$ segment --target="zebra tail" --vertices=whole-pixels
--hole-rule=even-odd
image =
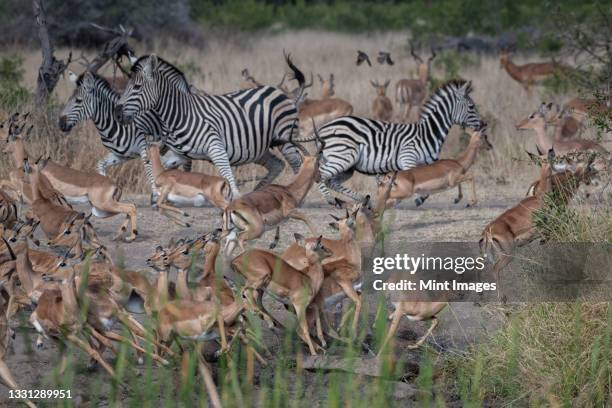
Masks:
[[[302,96],[305,89],[306,80],[304,75],[302,71],[301,71],[296,67],[291,59],[291,55],[284,52],[284,56],[287,64],[291,70],[293,75],[293,79],[298,80],[299,87],[299,91],[294,100],[297,108],[301,102]]]

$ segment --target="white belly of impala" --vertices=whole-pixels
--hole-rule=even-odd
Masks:
[[[67,202],[71,204],[88,204],[90,203],[89,199],[87,195],[83,195],[85,196],[65,196]]]
[[[110,216],[114,214],[97,208],[93,206],[92,205],[91,211],[94,216],[100,218],[105,218]]]
[[[199,194],[194,197],[187,197],[174,194],[169,194],[167,198],[169,202],[177,206],[181,206],[200,207],[206,205],[207,201],[203,194]]]

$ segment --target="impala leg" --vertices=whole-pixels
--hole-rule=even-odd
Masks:
[[[109,213],[120,214],[124,214],[128,217],[131,224],[131,231],[129,237],[125,239],[127,242],[131,242],[136,238],[137,232],[137,212],[135,204],[120,202],[114,199],[112,199],[99,203],[94,203],[95,207],[101,210]],[[127,225],[124,223],[120,229],[120,233],[126,230]]]
[[[0,359],[0,378],[5,385],[10,388],[18,391],[19,387],[12,375],[8,367],[2,359]],[[22,400],[29,408],[36,408],[36,405],[26,398]]]
[[[217,323],[220,336],[221,340],[221,351],[220,349],[221,354],[223,354],[230,350],[229,349],[227,339],[226,337],[225,326],[223,318],[220,312],[218,310],[217,315]]]
[[[338,282],[338,284],[346,294],[355,304],[355,309],[352,323],[351,328],[353,336],[356,332],[357,326],[361,311],[362,304],[361,299],[359,295],[355,290],[351,282],[345,281]]]
[[[459,203],[462,199],[463,198],[462,187],[461,181],[459,181],[457,185],[457,190],[458,194],[456,198],[454,200],[454,204],[455,204]]]
[[[88,355],[98,362],[108,373],[112,377],[117,380],[113,369],[103,358],[98,351],[93,348],[86,342],[81,339],[74,334],[67,334],[67,339],[78,347],[85,351]]]
[[[243,333],[239,333],[238,335],[241,342],[249,349],[251,349],[254,356],[259,362],[261,364],[265,366],[267,365],[267,363],[263,357],[248,343],[248,339],[247,338]]]
[[[242,296],[245,298],[250,309],[260,315],[262,319],[266,322],[269,328],[273,328],[275,324],[274,320],[265,310],[262,304],[261,308],[259,305],[260,301],[258,299],[259,296],[255,295],[255,292],[260,293],[257,289],[245,287],[242,292]]]
[[[317,355],[316,350],[313,343],[309,333],[307,321],[306,317],[305,302],[298,302],[293,304],[296,311],[296,315],[298,320],[298,327],[297,331],[300,338],[308,345],[309,351],[311,355]]]
[[[309,306],[306,311],[307,315],[307,321],[309,321],[308,316],[310,314],[314,314],[315,324],[316,331],[317,337],[323,348],[326,348],[327,346],[322,327],[321,316],[321,311],[318,304],[312,304],[310,308]]]
[[[476,205],[478,203],[476,193],[475,183],[474,176],[470,174],[469,179],[471,187],[472,196],[472,200],[470,204],[472,206]]]
[[[190,227],[190,224],[181,220],[173,216],[168,212],[172,212],[187,216],[188,214],[177,208],[171,205],[166,203],[167,197],[169,193],[169,188],[162,188],[159,195],[157,199],[157,203],[158,211],[165,216],[177,224],[184,227]]]
[[[438,324],[439,320],[435,317],[432,317],[432,323],[426,333],[413,345],[410,345],[406,347],[409,349],[415,349],[421,346],[423,343],[427,338],[433,331]]]
[[[402,315],[401,311],[401,307],[397,306],[395,310],[392,315],[392,321],[388,331],[380,347],[378,355],[379,357],[383,351],[384,351],[387,345],[393,338],[399,326],[401,319]]]
[[[146,350],[130,339],[111,331],[106,331],[103,335],[108,338],[115,341],[123,342],[128,344],[137,351],[144,354]],[[163,365],[167,365],[170,363],[155,353],[151,353],[151,357],[156,361]]]
[[[219,395],[213,378],[212,373],[207,363],[201,356],[201,345],[199,342],[196,347],[197,352],[198,364],[198,369],[204,381],[205,386],[209,397],[211,399],[211,403],[214,408],[222,408],[221,400]]]
[[[278,244],[280,240],[280,226],[277,226],[275,231],[275,235],[273,241],[270,243],[269,248],[270,249],[275,249]]]
[[[264,318],[268,323],[269,329],[276,326],[280,327],[284,327],[282,323],[279,321],[266,310],[263,304],[263,290],[258,288],[255,298],[256,303],[257,307],[263,314]]]

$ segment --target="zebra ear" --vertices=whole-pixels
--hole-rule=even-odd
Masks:
[[[93,75],[90,71],[86,71],[83,75],[82,81],[82,85],[85,89],[89,91],[93,89],[95,80]]]
[[[153,72],[157,69],[158,61],[157,57],[155,54],[151,54],[147,59],[146,63],[145,63],[143,68],[143,72],[148,79],[152,79],[153,76]]]
[[[466,83],[462,85],[459,89],[459,93],[463,96],[468,96],[469,94],[472,90],[472,83],[471,81],[467,81]]]

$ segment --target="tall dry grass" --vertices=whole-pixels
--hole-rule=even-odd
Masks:
[[[393,100],[393,87],[398,79],[416,76],[416,66],[407,49],[408,34],[404,33],[392,33],[368,35],[355,35],[307,31],[300,31],[268,35],[231,36],[210,38],[206,49],[183,46],[168,39],[160,40],[150,50],[138,46],[137,51],[142,54],[154,52],[179,66],[193,84],[209,93],[222,93],[237,89],[241,82],[240,71],[246,67],[261,83],[278,84],[286,68],[282,54],[283,49],[291,52],[297,65],[308,74],[315,73],[315,83],[308,96],[315,98],[320,95],[316,74],[326,75],[333,72],[336,78],[336,95],[353,103],[355,114],[368,116],[375,92],[369,80],[391,80],[389,95]],[[514,125],[517,121],[537,108],[540,101],[541,89],[530,96],[501,69],[496,56],[472,57],[473,62],[459,68],[459,75],[474,82],[473,96],[483,116],[489,123],[490,139],[495,147],[493,154],[483,154],[476,164],[477,171],[485,176],[479,178],[479,184],[508,184],[508,190],[523,189],[526,184],[525,179],[536,179],[536,170],[515,158],[525,157],[524,149],[535,151],[532,134],[516,132]],[[55,123],[56,113],[48,118],[50,131],[33,137],[27,144],[33,155],[50,154],[53,159],[76,168],[92,170],[96,162],[105,152],[91,122],[80,126],[67,135],[60,132]],[[139,193],[147,191],[140,163],[135,160],[109,173],[128,191]],[[33,90],[40,60],[39,50],[0,49],[0,56],[4,53],[19,53],[24,59],[24,84]],[[460,136],[461,130],[454,128],[443,150],[443,157],[455,156],[464,146],[466,138]],[[70,83],[61,80],[54,95],[59,110],[72,91]],[[396,62],[394,66],[379,66],[374,60],[378,50],[389,50]],[[371,68],[365,65],[357,67],[354,62],[357,48],[368,52],[375,63]],[[248,178],[263,172],[258,166],[248,165],[237,170],[238,178]],[[357,189],[374,189],[371,178],[357,176],[351,182]],[[4,156],[0,165],[0,177],[5,177],[13,163]],[[213,165],[201,163],[195,168],[202,171],[215,172]],[[433,70],[433,77],[446,78],[448,74],[438,67]],[[70,50],[58,49],[56,54],[62,58]],[[556,101],[561,102],[574,95],[560,95]],[[80,67],[76,63],[71,69],[78,71]],[[587,137],[592,137],[591,131],[587,131]],[[112,74],[108,68],[104,74]]]

